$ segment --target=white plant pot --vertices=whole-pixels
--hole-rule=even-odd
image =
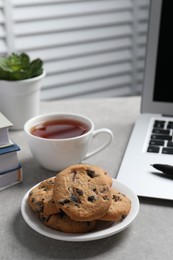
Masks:
[[[10,81],[0,80],[0,111],[12,122],[14,126],[12,129],[19,130],[23,129],[25,122],[32,117],[33,117],[39,114],[40,102],[40,91],[42,80],[45,76],[45,72],[44,72],[40,76],[29,79],[16,81]]]

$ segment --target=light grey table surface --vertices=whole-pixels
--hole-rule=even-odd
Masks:
[[[21,148],[19,154],[19,158],[23,167],[23,172],[24,178],[22,183],[0,192],[0,260],[21,260],[25,259],[29,260],[50,259],[90,259],[141,260],[157,260],[162,259],[166,260],[173,259],[173,201],[157,200],[152,199],[140,198],[140,210],[138,216],[127,229],[115,235],[99,240],[84,242],[65,242],[45,237],[30,228],[25,222],[21,214],[20,208],[22,199],[26,192],[34,185],[44,179],[56,174],[44,169],[35,161],[31,154],[25,139],[23,131],[10,131],[10,136]],[[128,98],[77,100],[73,100],[46,102],[41,102],[41,113],[60,111],[80,113],[90,117],[95,123],[95,128],[108,127],[113,131],[114,135],[113,143],[105,150],[84,162],[98,165],[105,169],[115,178],[117,174],[133,125],[140,111],[140,97],[129,97]]]

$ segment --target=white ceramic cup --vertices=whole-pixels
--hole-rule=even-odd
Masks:
[[[83,159],[86,159],[92,156],[106,148],[112,141],[113,135],[112,131],[106,128],[102,128],[97,130],[94,129],[94,124],[92,120],[85,116],[79,114],[69,113],[48,113],[50,114],[45,114],[34,117],[27,121],[24,126],[25,135],[30,149],[35,159],[45,168],[52,171],[59,171],[73,164],[81,163]],[[82,122],[88,126],[88,131],[80,136],[68,138],[60,139],[51,139],[35,136],[31,133],[31,129],[39,123],[47,121],[57,120],[59,119],[65,119],[76,120]],[[107,136],[106,140],[96,149],[90,152],[88,152],[92,139],[102,134],[106,134]]]

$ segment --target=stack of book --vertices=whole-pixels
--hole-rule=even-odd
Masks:
[[[22,168],[19,162],[17,153],[20,149],[18,145],[11,141],[9,137],[9,128],[13,126],[13,125],[0,111],[0,190],[2,190],[13,185],[21,182],[22,180]]]

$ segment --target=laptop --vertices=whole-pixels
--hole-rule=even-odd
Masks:
[[[151,165],[156,164],[168,164],[173,165],[173,142],[172,138],[173,134],[173,87],[172,83],[173,75],[172,63],[173,59],[173,42],[171,37],[172,27],[172,11],[171,0],[151,0],[149,25],[144,80],[141,107],[141,112],[134,126],[116,179],[123,183],[129,187],[139,196],[153,198],[173,200],[173,174],[172,178],[165,175],[154,169]]]

